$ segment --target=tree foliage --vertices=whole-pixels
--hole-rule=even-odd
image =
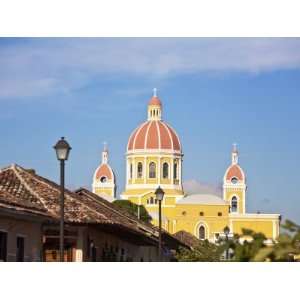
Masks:
[[[138,208],[139,206],[140,212],[140,218],[141,220],[146,222],[150,222],[152,219],[143,205],[138,206],[137,204],[132,203],[131,201],[125,200],[116,200],[112,203],[115,205],[121,208],[126,210],[127,212],[136,217],[138,217]]]
[[[196,261],[203,262],[216,262],[220,261],[221,255],[224,249],[221,247],[211,243],[207,240],[202,241],[200,239],[199,242],[192,250],[189,250],[185,248],[180,248],[178,253],[176,255],[176,259],[181,262],[198,262]]]
[[[236,235],[227,241],[222,240],[217,244],[213,244],[208,241],[199,241],[199,244],[191,250],[181,249],[180,250],[176,257],[178,261],[210,261],[214,262],[223,260],[225,251],[230,250],[233,254],[230,259],[231,261],[244,262],[263,262],[272,261],[276,262],[285,261],[300,261],[300,226],[289,220],[286,220],[284,224],[281,226],[282,232],[275,243],[271,245],[266,243],[267,239],[264,234],[255,232],[251,230],[244,229],[241,235]]]

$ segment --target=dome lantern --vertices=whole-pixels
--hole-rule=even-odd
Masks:
[[[149,102],[148,107],[148,119],[149,121],[154,120],[161,120],[162,114],[162,104],[160,100],[157,95],[157,90],[155,87],[153,90],[153,95]]]

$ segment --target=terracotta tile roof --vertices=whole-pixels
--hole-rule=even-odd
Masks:
[[[173,234],[173,236],[183,243],[187,245],[192,248],[196,247],[199,243],[199,239],[197,238],[193,235],[187,232],[182,230],[183,231],[176,232],[178,233]]]
[[[236,164],[231,166],[230,166],[227,171],[226,174],[226,180],[231,180],[231,178],[235,177],[239,180],[243,181],[245,177],[244,176],[243,172],[240,166]]]
[[[0,170],[0,207],[10,208],[15,207],[22,208],[37,213],[43,213],[55,220],[59,220],[60,205],[59,207],[60,188],[57,184],[17,165],[14,165]],[[157,239],[157,231],[153,226],[142,222],[130,215],[125,211],[116,207],[112,204],[87,190],[81,189],[75,193],[66,189],[65,194],[65,221],[71,223],[107,224],[119,226],[136,233],[141,234]]]
[[[127,151],[156,149],[159,150],[170,150],[178,152],[181,152],[182,150],[179,138],[177,134],[173,128],[165,122],[158,120],[150,120],[140,125],[131,135],[129,139],[127,147]]]
[[[34,172],[23,168],[17,165],[12,165],[9,167],[0,169],[0,207],[22,210],[37,214],[42,214],[53,219],[55,221],[59,221],[60,203],[59,199],[60,195],[60,186],[53,182],[45,178],[38,175]],[[151,240],[156,243],[158,236],[158,232],[157,228],[150,224],[137,219],[125,210],[103,199],[97,195],[85,189],[82,188],[73,193],[67,189],[65,191],[65,223],[100,224],[114,226],[123,230],[127,231]],[[163,232],[167,239],[173,242],[181,243],[175,238],[166,232]]]

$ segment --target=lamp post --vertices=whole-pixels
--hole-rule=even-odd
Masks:
[[[226,248],[225,257],[226,261],[229,260],[229,255],[228,240],[228,236],[230,232],[230,230],[228,226],[227,225],[224,229],[225,238],[226,242]]]
[[[165,192],[164,194],[163,188],[162,190],[160,186],[155,190],[156,200],[158,201],[159,209],[159,261],[161,261],[162,244],[161,235],[162,224],[161,207],[161,203],[164,197]]]
[[[71,148],[67,141],[66,141],[63,136],[56,144],[54,148],[56,152],[57,158],[60,162],[60,261],[64,263],[64,200],[65,178],[65,162],[68,158]]]

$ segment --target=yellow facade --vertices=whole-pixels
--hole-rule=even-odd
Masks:
[[[238,153],[235,146],[232,152],[232,162],[226,171],[223,182],[223,194],[221,198],[215,195],[185,195],[182,185],[182,173],[183,155],[180,141],[177,143],[181,146],[176,148],[176,131],[168,132],[173,146],[166,149],[162,146],[168,138],[163,136],[164,132],[162,128],[167,128],[168,124],[161,121],[162,107],[159,99],[154,95],[148,106],[148,122],[143,124],[135,130],[129,139],[126,156],[126,187],[120,198],[129,200],[138,205],[143,205],[151,216],[154,225],[158,225],[158,204],[155,198],[155,190],[159,186],[164,190],[165,194],[162,204],[162,226],[172,234],[182,230],[186,231],[201,239],[207,239],[213,242],[223,235],[225,226],[230,227],[230,235],[242,233],[243,228],[252,230],[265,234],[268,239],[274,240],[278,237],[280,214],[252,214],[246,213],[246,178],[244,172],[238,164]],[[155,143],[158,138],[157,148],[150,147]],[[150,127],[156,125],[157,133]]]

